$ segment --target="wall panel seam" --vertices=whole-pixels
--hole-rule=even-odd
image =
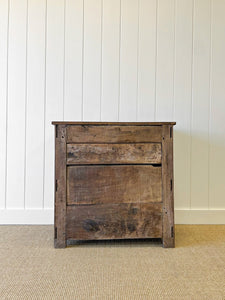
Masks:
[[[140,0],[138,0],[138,20],[137,37],[137,75],[136,92],[136,121],[138,121],[138,100],[139,102],[138,96],[139,80],[139,48],[140,32],[140,23],[139,25],[140,21]]]
[[[84,92],[84,20],[85,16],[84,7],[84,1],[86,0],[83,0],[83,4],[82,19],[82,96],[81,113],[81,118],[83,122],[84,116],[83,117],[84,108],[84,102],[83,100],[84,96],[83,98]]]
[[[44,122],[43,126],[44,130],[43,135],[44,135],[43,140],[44,140],[43,159],[43,194],[42,205],[42,209],[44,209],[45,191],[45,157],[46,155],[45,150],[46,144],[45,146],[46,140],[46,100],[47,102],[46,96],[47,82],[46,84],[47,72],[47,16],[48,0],[45,0],[45,46],[44,65]]]
[[[103,62],[102,64],[103,58],[102,59],[103,49],[103,0],[101,0],[101,39],[100,56],[100,122],[102,119],[102,101],[103,87],[102,80],[103,66]]]
[[[157,61],[158,53],[157,55],[158,47],[158,0],[156,0],[156,12],[155,10],[156,18],[156,24],[155,28],[156,26],[155,41],[155,85],[154,89],[155,87],[154,96],[154,121],[156,121],[156,110],[157,94]]]
[[[66,0],[64,0],[64,18],[63,27],[64,25],[63,32],[63,36],[64,34],[63,41],[63,114],[62,112],[63,118],[63,122],[65,118],[65,61],[66,45]]]
[[[191,71],[191,98],[190,117],[190,155],[190,210],[192,207],[192,192],[191,194],[192,188],[192,182],[191,178],[192,172],[192,129],[193,115],[192,117],[193,109],[193,78],[194,66],[193,68],[194,62],[194,20],[195,4],[195,0],[192,0],[192,52]]]
[[[212,7],[213,5],[212,0],[210,0],[210,49],[209,76],[209,101],[208,120],[208,209],[210,209],[210,184],[211,180],[210,175],[210,166],[211,142],[211,119],[212,101]]]
[[[7,60],[6,65],[6,125],[5,146],[5,202],[4,206],[6,210],[7,207],[7,172],[8,154],[7,152],[8,148],[8,90],[9,72],[9,27],[10,9],[10,0],[8,0],[8,10],[7,29],[7,52],[6,57]]]
[[[25,130],[24,137],[25,135],[24,142],[24,210],[26,206],[26,174],[27,156],[26,158],[27,150],[27,110],[27,101],[28,101],[27,97],[28,87],[27,88],[28,78],[27,74],[28,72],[28,18],[29,0],[27,0],[26,5],[27,3],[26,10],[26,49],[25,69]]]
[[[118,76],[118,122],[120,119],[120,101],[121,95],[120,91],[121,81],[121,20],[122,16],[121,7],[121,1],[123,0],[120,0],[120,14],[119,23],[120,21],[119,28],[119,59]]]
[[[175,79],[176,63],[176,6],[177,2],[178,1],[174,0],[174,29],[173,27],[174,33],[174,47],[173,64],[173,93],[172,91],[173,95],[173,99],[172,116],[173,120],[174,120],[175,112]]]

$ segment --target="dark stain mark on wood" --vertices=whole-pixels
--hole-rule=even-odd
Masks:
[[[136,208],[132,208],[131,211],[133,215],[136,215],[138,211],[138,209]]]
[[[90,206],[67,206],[67,238],[70,239],[84,240],[89,239],[101,239],[124,238],[134,238],[157,237],[161,237],[162,233],[162,205],[159,203],[144,203],[142,204],[138,203],[132,204],[123,203],[119,204],[102,204]],[[132,211],[136,211],[136,214],[132,214]]]
[[[134,232],[136,230],[136,226],[134,224],[130,223],[129,224],[128,222],[127,227],[129,231],[130,232]]]
[[[99,227],[99,226],[94,220],[86,219],[88,220],[84,220],[83,224],[83,228],[87,231],[94,232],[96,232],[100,230]]]

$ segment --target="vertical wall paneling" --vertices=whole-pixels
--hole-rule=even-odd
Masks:
[[[157,32],[157,56],[156,60],[157,65],[156,80],[156,120],[160,121],[164,121],[173,119],[173,109],[174,87],[174,82],[173,78],[174,74],[174,30],[175,8],[174,0],[158,0]]]
[[[102,80],[101,103],[101,121],[118,121],[118,113],[119,79],[119,62],[120,40],[120,0],[103,0],[102,17]]]
[[[54,129],[50,122],[54,120],[63,120],[63,89],[64,77],[63,79],[64,71],[64,0],[47,0],[47,30],[46,61],[46,93],[45,132],[45,154],[44,177],[44,208],[52,208],[54,201],[53,197],[54,181],[54,172],[53,168],[54,164]]]
[[[24,208],[24,184],[25,152],[25,122],[26,100],[26,49],[27,27],[27,1],[25,0],[18,1],[12,0],[10,4],[9,33],[8,64],[8,108],[7,131],[7,189],[6,193],[7,197],[7,208]]]
[[[157,30],[156,26],[157,6],[157,0],[140,0],[139,17],[139,40],[138,63],[138,102],[137,121],[154,121],[155,101],[155,82],[156,60],[155,62],[156,54],[156,42]]]
[[[0,112],[0,141],[1,139],[0,148],[0,208],[5,208],[5,199],[6,169],[6,142],[7,126],[6,128],[7,122],[7,72],[8,38],[8,11],[9,9],[8,4],[8,0],[2,0],[0,3],[0,103],[1,107]]]
[[[101,27],[102,0],[84,0],[84,49],[83,82],[83,119],[92,121],[100,119],[101,99],[101,53],[102,25]]]
[[[82,64],[83,42],[83,0],[66,0],[65,5],[65,60],[64,101],[64,120],[82,120]]]
[[[195,0],[194,4],[193,25],[194,23],[193,40],[193,67],[192,90],[192,121],[191,128],[192,132],[191,143],[191,209],[208,208],[208,132],[209,110],[210,78],[210,4],[210,0]]]
[[[211,105],[210,128],[210,154],[209,159],[210,165],[209,169],[210,173],[209,180],[209,209],[225,209],[225,203],[224,199],[225,191],[225,120],[225,54],[225,22],[224,18],[225,6],[225,1],[221,0],[212,1],[212,52],[211,85]]]
[[[177,121],[174,131],[175,197],[176,221],[180,223],[223,223],[225,208],[224,196],[225,192],[225,54],[225,0],[19,0],[0,0],[0,195],[0,223],[39,223],[52,223],[54,202],[54,127],[50,124],[54,120],[127,121]]]
[[[26,165],[25,178],[25,208],[42,208],[43,194],[43,179],[44,149],[44,119],[45,113],[44,109],[45,83],[45,26],[46,4],[46,0],[29,0],[28,5],[28,24],[27,47],[27,98],[26,121],[26,160],[25,167]]]
[[[178,123],[174,129],[174,161],[175,167],[174,169],[176,181],[175,188],[175,207],[181,209],[190,209],[190,136],[191,114],[191,104],[192,72],[192,23],[193,1],[187,0],[180,0],[175,2],[176,19],[175,20],[175,54],[174,87],[174,119]]]
[[[138,36],[139,2],[138,0],[121,0],[121,41],[120,64],[120,98],[119,109],[120,107],[119,116],[120,120],[127,121],[135,121],[137,116],[137,87],[138,65]]]

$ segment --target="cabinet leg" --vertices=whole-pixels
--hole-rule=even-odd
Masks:
[[[164,125],[166,126],[162,126],[163,131],[162,132],[162,174],[163,208],[163,248],[172,248],[176,246],[174,242],[175,238],[174,227],[174,189],[173,166],[173,130],[172,126]]]
[[[58,231],[57,227],[55,227],[54,240],[54,247],[57,248],[65,248],[66,246],[66,242],[65,233],[63,232]]]
[[[169,238],[167,237],[162,239],[162,244],[163,248],[173,248],[175,247],[175,243],[174,238]]]
[[[55,148],[55,200],[54,231],[55,229],[54,236],[54,244],[55,248],[66,248],[66,128],[63,124],[63,126],[57,126],[55,130],[56,130]]]
[[[66,241],[58,240],[60,239],[55,239],[54,242],[54,247],[57,248],[66,248]]]

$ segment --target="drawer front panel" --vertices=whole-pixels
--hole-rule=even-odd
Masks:
[[[161,164],[161,143],[146,143],[144,144],[67,144],[67,164],[133,164]]]
[[[77,126],[67,126],[67,143],[120,143],[153,142],[161,142],[162,136],[162,126],[91,126],[79,125]]]
[[[66,231],[67,239],[85,240],[106,239],[141,238],[162,238],[162,205],[158,203],[154,204],[149,203],[139,204],[141,203],[129,204],[121,203],[123,204],[111,204],[84,206],[86,205],[76,206],[67,206],[67,229]]]
[[[120,165],[116,166],[71,166],[67,167],[67,205],[76,204],[91,204],[114,203],[158,202],[162,202],[162,190],[161,167],[155,167],[151,165]]]

